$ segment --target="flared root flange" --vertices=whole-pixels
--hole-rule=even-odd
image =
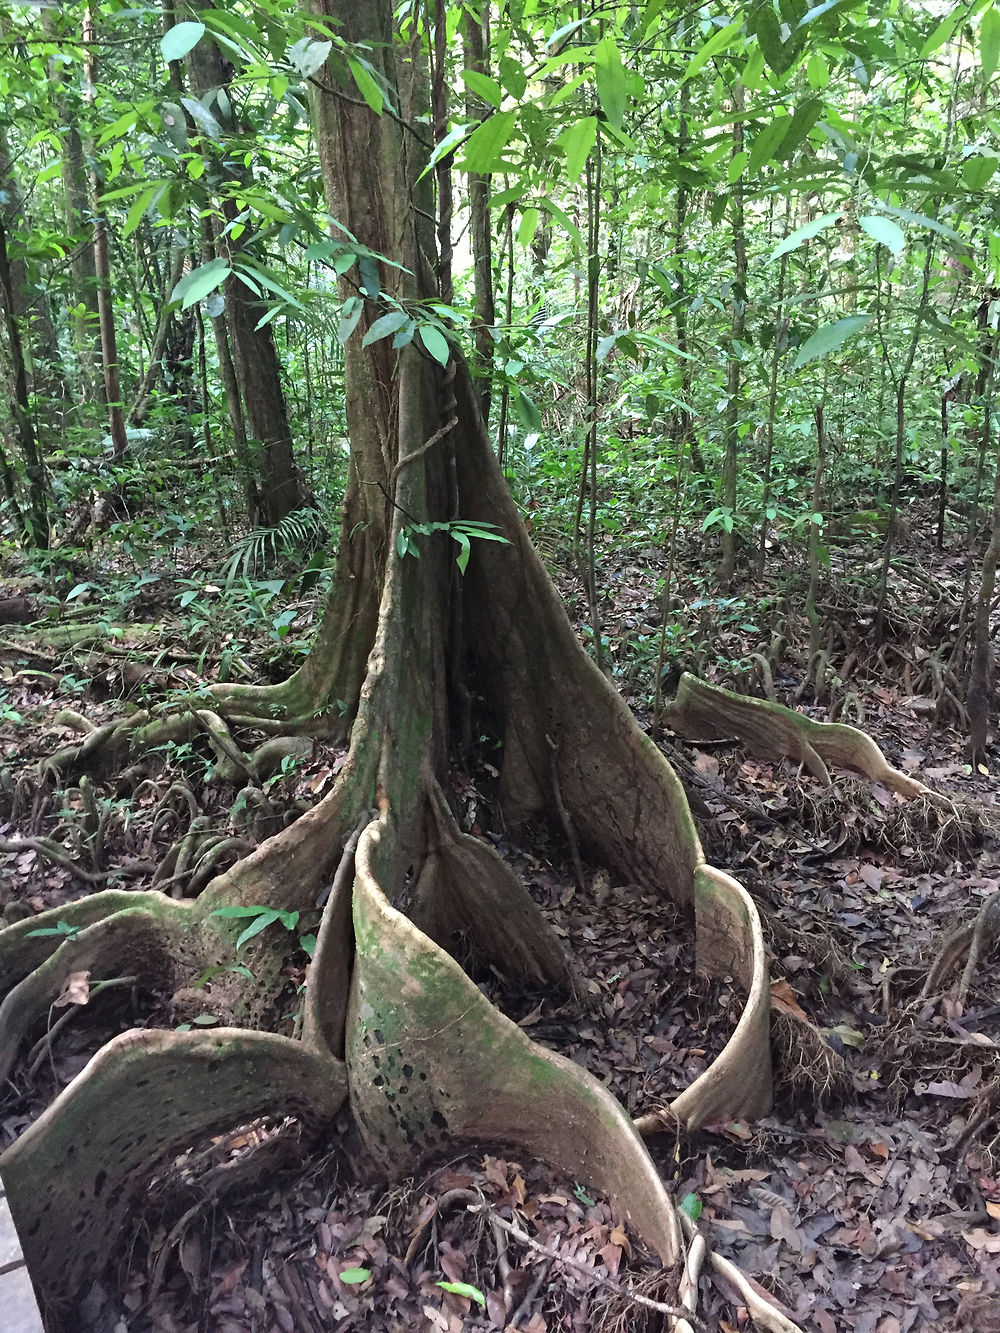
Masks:
[[[0,1167],[24,1251],[36,1285],[56,1304],[73,1300],[83,1283],[100,1273],[114,1251],[126,1223],[137,1214],[154,1173],[177,1152],[209,1133],[246,1123],[261,1115],[302,1117],[317,1123],[330,1120],[345,1101],[347,1087],[344,1066],[330,1054],[284,1037],[235,1029],[218,1029],[209,1034],[141,1030],[125,1033],[109,1042],[42,1115],[0,1158]]]
[[[606,1192],[666,1265],[673,1265],[681,1252],[678,1225],[671,1201],[628,1115],[600,1084],[577,1065],[538,1046],[488,1002],[452,958],[390,905],[378,881],[390,858],[382,853],[391,838],[386,823],[368,827],[358,847],[354,908],[356,955],[347,1031],[347,1056],[352,1106],[366,1141],[376,1159],[397,1176],[455,1142],[501,1142],[539,1157]]]

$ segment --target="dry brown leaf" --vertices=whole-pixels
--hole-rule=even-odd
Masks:
[[[782,978],[771,982],[770,989],[772,1004],[780,1011],[803,1021],[808,1021],[808,1017],[799,1004],[787,980]]]
[[[65,1007],[71,1004],[85,1005],[89,1002],[90,992],[89,981],[90,971],[83,971],[71,972],[65,981],[62,992],[53,1003],[53,1008]]]

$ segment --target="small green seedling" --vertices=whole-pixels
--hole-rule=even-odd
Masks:
[[[281,924],[290,932],[295,932],[300,914],[296,911],[289,911],[257,905],[252,906],[230,906],[215,910],[210,915],[223,918],[250,918],[250,923],[235,942],[237,951],[252,938],[261,933],[270,925],[276,922]]]
[[[59,919],[55,926],[39,928],[28,932],[26,938],[60,936],[66,939],[75,939],[83,927]]]

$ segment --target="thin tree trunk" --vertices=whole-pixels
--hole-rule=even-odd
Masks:
[[[96,279],[102,365],[113,460],[121,460],[127,451],[127,435],[121,395],[117,344],[112,296],[109,245],[106,218],[99,208],[100,183],[95,166],[90,172],[90,205],[93,218],[93,250]],[[93,100],[97,83],[96,30],[92,11],[88,6],[83,19],[82,37],[87,50],[85,73],[88,86],[87,98]]]
[[[14,301],[5,226],[0,218],[0,295],[13,380],[12,409],[17,437],[27,476],[29,501],[26,525],[21,515],[25,537],[36,547],[47,548],[49,543],[47,501],[43,467],[32,418],[20,331]]]
[[[300,478],[294,459],[283,387],[272,324],[258,326],[263,310],[257,298],[234,271],[225,281],[226,313],[236,380],[242,397],[246,435],[260,447],[259,463],[261,521],[273,526],[303,502]],[[198,97],[227,85],[227,75],[219,48],[206,36],[196,45],[187,58],[190,85]],[[248,237],[245,232],[236,243],[229,234],[222,243],[230,263],[248,248]],[[228,224],[234,223],[240,209],[232,197],[224,197],[221,210]],[[235,123],[222,123],[228,133],[239,133]],[[210,152],[210,145],[203,143],[203,152]],[[216,115],[226,120],[216,104]]]
[[[473,260],[475,357],[472,364],[478,383],[480,408],[484,423],[488,429],[492,395],[491,376],[494,358],[495,344],[492,330],[496,320],[495,298],[492,255],[492,222],[489,205],[490,193],[490,177],[471,172],[467,175],[470,221],[469,228]],[[463,27],[466,65],[468,69],[485,74],[489,73],[489,5],[483,5],[480,16],[466,8]],[[470,91],[466,106],[467,114],[475,115],[475,100]]]
[[[732,314],[726,372],[726,388],[727,402],[723,432],[724,452],[722,487],[722,505],[728,512],[722,527],[719,584],[722,589],[729,588],[735,573],[737,535],[735,521],[737,502],[737,487],[740,413],[741,357],[745,328],[747,293],[746,289],[747,273],[744,198],[742,179],[738,179],[733,185],[732,200],[732,224],[735,261],[732,295]],[[736,117],[733,127],[733,157],[743,152],[744,130],[742,118],[745,102],[743,86],[736,83],[733,94],[733,106]]]

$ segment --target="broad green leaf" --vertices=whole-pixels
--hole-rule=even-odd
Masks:
[[[382,316],[374,322],[364,335],[361,346],[366,347],[394,333],[405,325],[408,321],[409,317],[405,311],[392,311]]]
[[[347,62],[356,86],[367,104],[374,113],[380,116],[384,106],[384,99],[382,91],[372,74],[366,66],[366,62],[348,57]]]
[[[919,54],[920,59],[926,59],[947,42],[966,13],[964,7],[956,4],[935,27],[921,48]]]
[[[466,86],[493,107],[499,108],[503,100],[503,91],[498,81],[478,71],[466,69],[462,71],[461,77]]]
[[[288,53],[289,62],[304,80],[310,78],[324,66],[332,48],[332,42],[315,40],[305,37],[293,44]]]
[[[768,67],[779,76],[783,74],[791,67],[798,50],[791,40],[785,42],[782,38],[780,22],[770,3],[762,3],[753,14],[749,24],[755,34]]]
[[[570,182],[575,182],[579,177],[588,157],[595,145],[598,125],[597,117],[589,116],[577,121],[561,133],[556,142],[566,153],[567,177]]]
[[[752,177],[758,173],[763,166],[775,156],[780,145],[791,125],[792,117],[786,114],[778,116],[768,125],[758,133],[751,150],[747,168],[748,175]]]
[[[262,912],[245,928],[236,941],[235,948],[237,953],[246,942],[260,934],[270,925],[276,922],[279,914],[270,908],[266,911]]]
[[[695,1193],[687,1193],[680,1201],[679,1206],[681,1210],[692,1222],[698,1222],[702,1212],[702,1202]]]
[[[607,358],[618,339],[618,334],[616,333],[602,338],[599,342],[596,349],[596,359],[598,363],[604,362]]]
[[[734,184],[742,175],[746,167],[749,154],[742,150],[734,155],[728,166],[727,178],[729,184]]]
[[[517,61],[508,56],[501,56],[498,62],[498,70],[505,90],[518,101],[522,98],[527,86],[527,77],[521,64]]]
[[[894,256],[899,255],[905,247],[905,234],[896,222],[883,215],[867,215],[859,218],[858,223],[861,229],[875,241],[887,247]]]
[[[252,287],[252,283],[247,282],[248,277],[254,280],[289,304],[298,309],[303,309],[301,303],[276,280],[263,266],[256,264],[251,264],[246,256],[240,256],[234,262],[234,270],[245,284]]]
[[[984,14],[980,25],[979,34],[980,56],[984,78],[990,80],[1000,65],[1000,11],[994,3]]]
[[[715,32],[685,67],[682,82],[687,80],[698,74],[705,64],[715,56],[730,46],[743,29],[743,23],[742,19]]]
[[[451,534],[453,538],[459,546],[459,553],[456,559],[456,563],[460,573],[464,575],[466,571],[471,553],[471,543],[468,534],[460,530],[453,530]]]
[[[583,73],[570,80],[551,95],[545,104],[548,110],[552,110],[574,94],[581,85],[588,81],[590,73]]]
[[[469,171],[486,174],[494,170],[498,164],[502,153],[513,131],[516,117],[514,112],[508,111],[491,115],[479,125],[469,138],[466,144],[464,156],[464,167]]]
[[[875,205],[881,213],[885,213],[900,220],[928,229],[940,235],[961,243],[965,240],[958,232],[933,218],[914,211],[880,203]]]
[[[810,55],[806,69],[807,78],[810,88],[819,91],[826,87],[829,82],[829,70],[826,60],[817,51]]]
[[[788,129],[781,142],[780,157],[786,160],[794,154],[814,126],[823,110],[822,100],[814,97],[805,100],[797,106]]]
[[[965,184],[970,190],[977,191],[982,190],[997,170],[998,159],[994,157],[980,156],[966,158],[962,165],[962,173]]]
[[[205,24],[200,22],[185,21],[171,27],[160,40],[160,46],[163,59],[167,62],[183,59],[194,47],[205,33]]]
[[[607,35],[597,45],[594,56],[597,91],[601,107],[610,125],[617,130],[622,130],[627,92],[626,77],[619,49],[613,38]]]
[[[537,406],[527,393],[523,389],[518,393],[515,403],[515,409],[522,425],[527,433],[540,433],[542,428],[541,414]]]
[[[530,246],[535,234],[539,218],[539,212],[537,208],[529,208],[524,211],[518,231],[518,243],[526,249]]]
[[[539,200],[539,206],[550,213],[560,222],[564,229],[582,250],[585,241],[578,227],[565,211],[548,198]]]
[[[134,200],[129,210],[122,232],[122,238],[126,239],[135,231],[145,213],[155,197],[164,187],[157,183],[147,189]]]
[[[188,111],[197,128],[214,140],[218,140],[221,134],[220,127],[214,115],[200,102],[193,98],[181,97],[181,103]]]
[[[428,353],[442,366],[446,366],[449,360],[450,350],[447,340],[441,331],[434,325],[423,324],[418,326],[418,332],[420,339]]]
[[[232,271],[226,260],[219,258],[198,267],[182,278],[171,294],[171,301],[181,301],[181,309],[185,310],[198,302],[222,284]]]
[[[435,1283],[438,1287],[446,1291],[473,1300],[485,1308],[486,1296],[476,1287],[464,1282],[451,1282],[442,1281]]]
[[[363,312],[364,303],[361,297],[350,297],[345,300],[341,310],[338,326],[338,339],[343,345],[355,330]]]
[[[793,363],[793,369],[797,369],[808,362],[826,355],[840,347],[848,339],[860,331],[869,322],[871,315],[866,313],[845,317],[817,329],[800,349]]]
[[[791,233],[774,249],[769,258],[772,261],[795,249],[805,241],[814,237],[824,230],[832,225],[844,215],[842,209],[826,214],[798,228]]]
[[[340,1280],[346,1284],[360,1284],[370,1279],[371,1273],[369,1269],[358,1267],[341,1270],[339,1274]]]
[[[422,178],[464,141],[471,138],[469,131],[470,127],[465,124],[459,124],[451,129],[435,146],[418,180]]]

